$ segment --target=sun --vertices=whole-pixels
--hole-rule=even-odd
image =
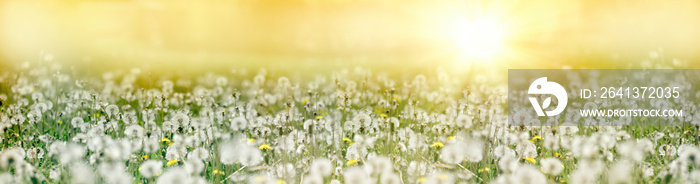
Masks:
[[[452,36],[455,43],[460,54],[466,58],[477,59],[492,59],[504,48],[504,28],[498,22],[486,19],[482,19],[480,20],[459,22],[455,24],[452,29]]]

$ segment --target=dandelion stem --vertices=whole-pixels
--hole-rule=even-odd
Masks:
[[[240,168],[236,171],[230,175],[220,182],[221,183],[223,183],[229,179],[234,175],[237,174],[237,173],[247,167],[245,166],[244,166]]]
[[[478,176],[460,164],[458,163],[456,164],[466,171],[471,174],[482,182],[483,182],[483,179]]]

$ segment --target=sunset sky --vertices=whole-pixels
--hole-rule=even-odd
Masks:
[[[626,67],[631,63],[638,63],[647,58],[650,52],[657,52],[670,62],[674,57],[683,62],[700,59],[700,2],[687,0],[677,1],[561,1],[547,0],[525,1],[392,1],[322,1],[318,0],[270,1],[167,1],[147,0],[125,1],[51,1],[39,3],[17,0],[0,0],[0,61],[7,65],[36,60],[41,52],[53,54],[57,61],[98,68],[102,66],[153,67],[165,64],[172,66],[228,66],[259,64],[270,67],[274,65],[307,66],[311,67],[321,64],[342,67],[349,62],[362,65],[385,67],[400,64],[406,68],[433,65],[458,66],[488,65],[483,67],[530,68],[534,65],[549,68],[558,68],[563,66],[592,67],[591,63],[604,63],[603,68]]]

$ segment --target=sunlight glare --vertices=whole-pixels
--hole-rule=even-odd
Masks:
[[[493,21],[484,19],[481,20],[465,22],[457,25],[454,30],[455,32],[454,38],[460,50],[460,54],[463,54],[466,58],[481,59],[487,59],[492,58],[499,53],[503,46],[504,35],[502,26]]]

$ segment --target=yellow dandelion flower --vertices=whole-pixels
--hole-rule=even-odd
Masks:
[[[383,113],[379,115],[381,116],[379,117],[387,117],[387,115]]]
[[[317,120],[323,119],[323,116],[317,116],[316,119]]]
[[[444,147],[444,144],[438,141],[436,142],[435,142],[430,146],[432,147],[436,147],[440,148]]]
[[[398,101],[396,102],[401,102],[401,100],[398,96],[394,96],[394,100]]]
[[[149,155],[145,155],[141,157],[140,160],[141,161],[147,160],[149,157]]]
[[[417,180],[418,183],[422,183],[425,182],[426,178],[424,177],[422,177]]]
[[[308,99],[304,99],[302,102],[303,106],[304,105],[309,101]]]
[[[97,117],[99,118],[100,116],[100,114],[98,113],[96,113],[92,116]]]
[[[286,182],[284,180],[280,179],[278,179],[277,182],[279,184],[286,184]]]
[[[177,163],[178,162],[177,159],[172,159],[168,161],[166,165],[169,166],[171,166]]]
[[[347,137],[345,137],[341,140],[343,141],[346,142],[352,142],[352,140]]]
[[[263,145],[259,146],[259,149],[262,150],[268,150],[272,149],[270,145],[266,144],[261,144]]]
[[[226,173],[224,172],[219,170],[215,170],[211,172],[215,175],[218,174],[223,175]]]
[[[483,169],[479,169],[478,172],[478,173],[489,172],[490,172],[490,168],[481,168]]]
[[[56,122],[59,124],[63,124],[63,121],[59,120]]]
[[[450,136],[449,135],[448,140],[454,140],[456,138],[454,136]]]
[[[534,136],[531,140],[531,142],[536,141],[543,140],[543,138],[539,135]]]
[[[251,139],[247,139],[248,143],[252,143],[256,141],[254,138],[249,138]]]
[[[350,159],[352,160],[348,160],[346,164],[346,165],[350,166],[355,164],[359,161],[356,159]]]
[[[528,162],[535,164],[536,162],[536,160],[532,157],[527,157],[524,159]]]
[[[159,142],[163,142],[170,143],[171,141],[167,138],[161,138],[163,139],[159,140]]]

